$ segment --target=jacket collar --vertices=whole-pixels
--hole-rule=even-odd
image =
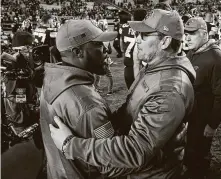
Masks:
[[[156,70],[160,70],[174,68],[179,68],[186,72],[190,79],[192,83],[195,81],[196,77],[196,73],[190,61],[186,56],[187,55],[182,55],[184,56],[174,56],[165,58],[165,60],[161,63],[160,63],[155,66],[147,66],[145,70],[146,73],[150,73],[156,71]]]
[[[196,54],[204,52],[214,48],[218,48],[218,46],[217,46],[215,41],[212,39],[209,40],[204,44],[195,52],[192,53],[195,54]]]

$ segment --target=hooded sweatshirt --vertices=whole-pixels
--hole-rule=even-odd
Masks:
[[[87,138],[93,137],[96,138],[113,137],[114,131],[108,117],[111,113],[109,107],[99,94],[95,90],[93,84],[95,76],[87,71],[74,67],[45,63],[45,74],[40,103],[40,120],[43,139],[45,149],[48,163],[48,179],[86,179],[92,178],[96,179],[102,177],[98,169],[87,164],[79,160],[69,160],[65,158],[61,151],[58,150],[53,141],[50,134],[49,125],[50,124],[56,125],[52,119],[56,115],[63,119],[64,124],[66,124],[76,136]]]

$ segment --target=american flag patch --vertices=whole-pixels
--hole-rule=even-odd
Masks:
[[[97,138],[99,139],[112,137],[114,134],[114,130],[110,121],[105,124],[99,127],[94,130],[94,133],[96,137]]]

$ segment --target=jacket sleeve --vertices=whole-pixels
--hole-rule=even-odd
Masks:
[[[221,121],[221,87],[221,53],[220,54],[217,58],[218,58],[217,61],[218,63],[215,65],[214,66],[212,70],[211,83],[212,87],[212,91],[214,98],[213,107],[212,111],[211,118],[209,121],[208,125],[214,129],[216,129],[219,125]]]
[[[79,116],[76,128],[76,130],[75,130],[81,137],[86,138],[95,138],[100,139],[104,138],[113,137],[114,133],[114,130],[112,125],[110,121],[109,122],[109,117],[111,113],[112,112],[103,105],[98,105],[100,106],[94,106],[89,109]],[[69,118],[73,117],[71,112],[69,116]]]
[[[185,113],[185,108],[183,100],[179,94],[175,92],[158,92],[149,98],[140,111],[137,118],[132,125],[128,136],[116,136],[112,138],[104,139],[85,139],[74,137],[70,142],[65,148],[65,154],[67,159],[71,159],[78,158],[91,165],[99,167],[109,167],[109,170],[106,171],[106,175],[113,168],[121,169],[121,172],[117,172],[122,174],[126,173],[128,174],[141,167],[148,164],[148,163],[173,135],[184,117]]]
[[[120,107],[115,111],[111,114],[109,118],[112,124],[115,131],[116,136],[117,135],[121,135],[128,134],[132,124],[132,121],[127,120],[125,116],[126,116],[126,103],[123,103],[121,107]]]

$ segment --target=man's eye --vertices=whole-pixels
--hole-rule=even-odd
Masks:
[[[97,46],[102,46],[104,44],[101,42],[94,42],[93,44]]]

